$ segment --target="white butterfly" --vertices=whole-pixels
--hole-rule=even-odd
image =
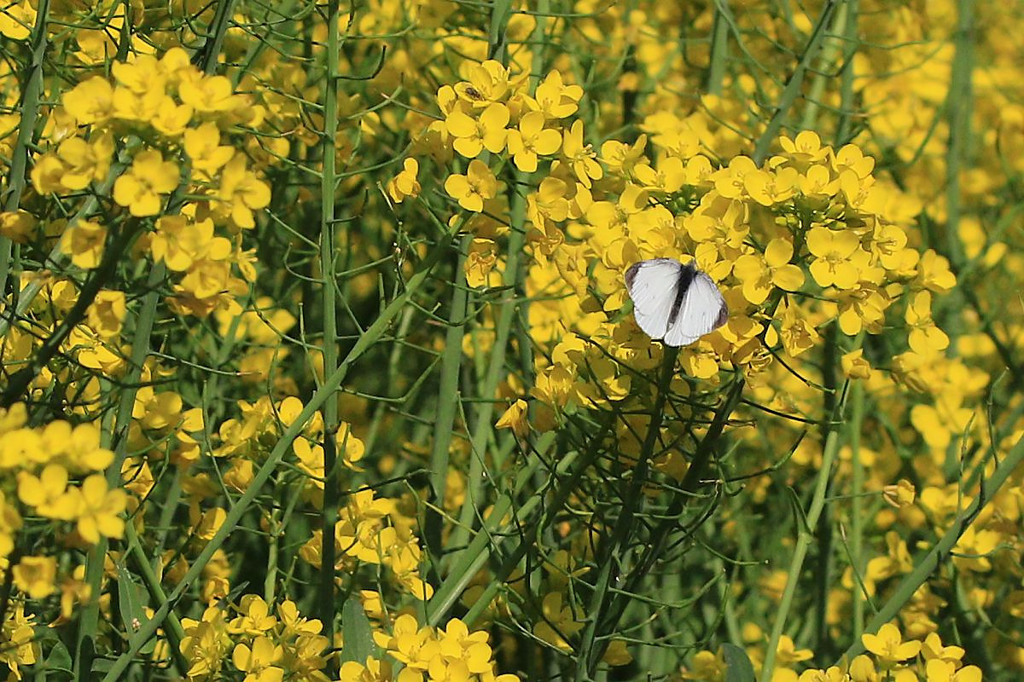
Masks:
[[[713,280],[705,273],[698,270],[692,261],[684,265],[675,259],[657,258],[635,263],[625,272],[625,281],[634,306],[634,314],[638,326],[653,339],[661,339],[665,345],[678,347],[687,345],[725,324],[728,318],[728,311],[724,298]]]

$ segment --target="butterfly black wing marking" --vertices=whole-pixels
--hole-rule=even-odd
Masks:
[[[696,268],[691,261],[680,268],[679,276],[674,303],[668,321],[668,326],[670,329],[678,317],[682,307],[684,300],[697,272]]]
[[[684,296],[676,319],[668,328],[664,337],[664,344],[672,346],[683,346],[694,342],[704,335],[724,325],[728,318],[728,311],[725,301],[713,280],[705,273],[697,271],[694,275],[693,279]]]

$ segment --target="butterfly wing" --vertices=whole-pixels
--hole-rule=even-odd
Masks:
[[[724,299],[714,281],[705,273],[697,271],[683,297],[680,309],[674,321],[667,330],[664,336],[664,344],[671,346],[684,346],[694,342],[702,336],[724,325],[728,318],[728,310]]]
[[[684,266],[674,259],[658,258],[636,263],[627,270],[625,277],[628,291],[634,305],[634,316],[639,327],[653,339],[660,339],[664,337],[669,328],[669,321],[676,302],[681,271]]]

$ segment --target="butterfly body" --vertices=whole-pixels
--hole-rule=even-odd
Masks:
[[[625,274],[627,288],[634,305],[634,315],[639,327],[653,339],[660,339],[668,346],[683,346],[694,342],[704,335],[724,325],[728,318],[728,310],[723,297],[712,279],[705,273],[698,270],[692,262],[685,264],[671,258],[657,258],[639,262],[630,267]]]

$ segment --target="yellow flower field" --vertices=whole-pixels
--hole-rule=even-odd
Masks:
[[[175,680],[255,682],[504,682],[546,680],[761,682],[973,682],[1024,677],[1024,214],[1024,5],[993,0],[753,2],[341,0],[9,0],[0,7],[0,659],[9,680]]]

